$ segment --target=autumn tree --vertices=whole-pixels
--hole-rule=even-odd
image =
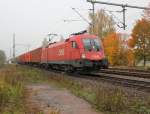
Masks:
[[[92,13],[89,14],[89,16],[91,20],[91,23],[94,19],[94,23],[91,24],[89,27],[89,32],[92,33],[96,34],[98,36],[103,39],[105,37],[109,34],[115,32],[115,30],[114,23],[115,25],[113,18],[107,14],[104,10],[98,10],[100,11],[96,11],[98,12],[94,14],[94,17]],[[93,25],[92,24],[94,24],[94,28],[93,29]]]
[[[148,59],[150,59],[150,22],[146,19],[142,18],[144,19],[141,19],[137,21],[135,26],[134,27],[132,31],[132,36],[135,41],[135,51],[136,57],[138,61],[143,60],[144,60],[144,67],[146,63],[147,58]]]
[[[134,48],[135,46],[135,39],[133,38],[129,38],[127,42],[128,47],[130,48]]]
[[[127,51],[127,55],[126,55],[129,67],[130,66],[135,66],[135,55],[134,51],[135,43],[135,39],[131,37],[131,39],[130,37],[127,41],[127,45],[128,47],[126,51]]]
[[[105,53],[108,58],[110,64],[113,65],[126,65],[127,63],[126,58],[125,54],[126,56],[126,52],[123,46],[121,38],[119,34],[115,33],[112,33],[110,34],[106,37],[103,39],[103,43],[105,51]]]
[[[129,66],[135,66],[135,59],[134,50],[133,50],[129,48],[126,50],[126,57],[128,65]]]

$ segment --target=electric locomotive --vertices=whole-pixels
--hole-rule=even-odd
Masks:
[[[21,62],[29,64],[34,64],[49,68],[55,69],[59,69],[72,72],[78,70],[97,70],[101,68],[108,68],[108,62],[106,58],[101,40],[96,36],[94,35],[88,34],[85,31],[81,32],[73,34],[67,39],[63,41],[54,43],[50,43],[45,47],[41,47],[32,51],[28,52],[28,54],[24,54],[18,57],[23,58],[25,58],[21,56],[28,55],[28,58],[25,59],[25,61],[21,59],[18,59],[20,63]]]

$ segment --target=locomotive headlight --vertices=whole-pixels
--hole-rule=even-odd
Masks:
[[[83,58],[81,59],[83,59],[87,58],[86,57],[85,53],[84,55],[83,53],[81,57]]]

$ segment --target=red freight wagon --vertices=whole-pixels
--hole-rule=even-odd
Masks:
[[[41,62],[41,58],[42,48],[41,47],[36,49],[35,49],[29,52],[30,54],[30,62],[33,63],[40,63]]]
[[[17,59],[17,61],[26,63],[30,62],[30,53],[26,53],[22,55],[20,55]]]
[[[41,63],[47,63],[48,52],[48,48],[42,48],[41,61]]]
[[[18,56],[16,60],[17,60],[18,63],[24,63],[25,62],[24,59],[24,54],[23,54],[19,56]]]

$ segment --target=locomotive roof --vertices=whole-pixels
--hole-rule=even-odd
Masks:
[[[75,35],[70,37],[69,39],[84,38],[96,38],[98,36],[91,34],[83,34],[79,35]]]
[[[50,43],[48,47],[54,47],[65,43],[69,41],[74,41],[81,38],[81,39],[84,38],[82,39],[87,38],[97,38],[97,36],[90,34],[83,34],[79,35],[73,35],[67,39],[63,41],[57,42],[51,44]]]

